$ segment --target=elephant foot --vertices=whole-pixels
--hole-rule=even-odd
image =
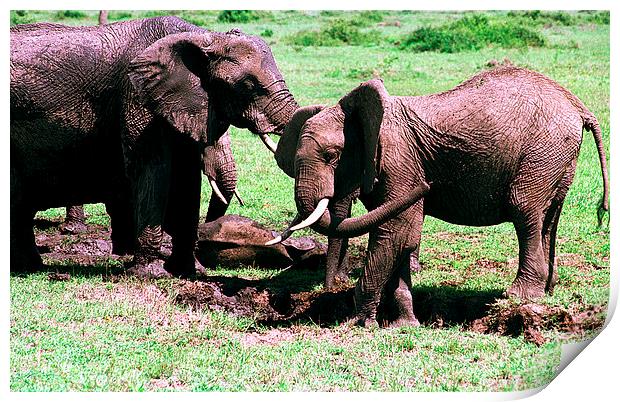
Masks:
[[[364,315],[356,315],[343,323],[342,325],[348,327],[362,327],[368,329],[374,329],[380,327],[376,319],[371,317],[368,317]]]
[[[67,220],[60,225],[59,229],[61,233],[68,234],[76,234],[86,232],[88,229],[87,225],[83,221],[75,220]]]
[[[540,298],[545,295],[545,289],[544,285],[535,285],[531,283],[527,283],[523,281],[516,279],[508,290],[504,293],[504,297],[514,297],[518,298],[522,300],[535,300]]]
[[[44,269],[44,265],[41,257],[38,253],[31,255],[26,254],[26,256],[22,257],[15,257],[18,255],[24,255],[19,253],[15,253],[16,255],[11,255],[10,272],[15,273],[29,273],[36,272],[40,271]]]
[[[175,277],[187,279],[196,279],[197,273],[206,274],[204,267],[197,261],[193,255],[179,257],[173,253],[166,261],[164,264],[164,268]]]
[[[139,263],[135,263],[132,267],[127,270],[126,273],[133,276],[144,279],[155,279],[170,278],[173,276],[169,272],[164,269],[164,265],[163,260],[156,259],[147,263],[143,262]]]
[[[411,318],[410,317],[406,318],[399,318],[389,323],[388,328],[414,327],[418,327],[421,325],[419,321],[415,317]]]
[[[350,282],[350,279],[348,275],[343,273],[341,273],[332,278],[326,278],[324,285],[324,288],[331,291],[336,290],[341,287],[341,286],[346,285]]]

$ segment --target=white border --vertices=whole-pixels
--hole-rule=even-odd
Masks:
[[[532,401],[553,398],[565,398],[569,400],[608,400],[610,395],[618,395],[618,377],[620,326],[618,319],[612,320],[617,301],[618,289],[618,275],[616,266],[611,268],[611,299],[609,304],[608,325],[598,337],[591,341],[586,352],[579,355],[543,390],[533,390],[517,393],[483,393],[385,394],[381,396],[397,399],[452,400],[509,400],[531,396]],[[191,400],[207,398],[242,400],[271,400],[275,397],[306,398],[316,399],[317,395],[301,394],[274,395],[261,393],[249,395],[243,393],[221,394],[146,394],[136,395],[128,393],[56,393],[52,394],[26,393],[9,393],[9,347],[8,343],[9,313],[8,255],[9,207],[9,148],[6,141],[1,149],[4,167],[0,176],[6,194],[3,198],[4,213],[0,215],[0,222],[3,250],[3,275],[0,283],[3,296],[1,301],[4,313],[4,330],[0,330],[0,339],[5,357],[0,363],[0,395],[4,396],[3,400],[26,400],[35,399],[72,401],[85,398],[106,401],[112,398],[123,400],[134,398],[181,398]],[[53,2],[28,0],[20,1],[3,1],[4,19],[0,21],[6,34],[9,23],[8,10],[13,9],[222,9],[352,9],[350,2],[317,0],[310,2],[293,2],[278,0],[264,1],[233,0],[204,2],[181,0],[172,2],[154,1],[97,1],[90,2],[67,0]],[[618,1],[591,0],[587,2],[573,0],[555,1],[545,0],[497,1],[460,1],[440,0],[419,2],[388,0],[376,1],[356,0],[353,9],[407,9],[430,10],[535,9],[611,9],[611,38],[618,38]],[[618,100],[617,70],[618,40],[611,39],[611,105],[616,105]],[[8,95],[1,97],[4,131],[9,132],[8,115]],[[348,393],[333,393],[317,396],[322,399],[356,398],[365,396]],[[563,360],[581,350],[585,344],[564,346]],[[4,88],[8,88],[8,62],[3,63]],[[611,127],[615,128],[617,123],[617,108],[611,108]],[[618,235],[611,231],[612,261]],[[612,132],[610,154],[615,155],[616,143]],[[610,176],[614,178],[614,159],[610,157]],[[611,188],[612,211],[616,192],[612,183]],[[4,42],[4,55],[8,55],[8,38]],[[372,393],[373,400],[378,395]]]

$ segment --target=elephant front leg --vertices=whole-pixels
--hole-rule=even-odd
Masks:
[[[420,201],[396,218],[382,225],[374,232],[370,232],[367,262],[356,288],[356,315],[353,323],[358,325],[369,326],[377,325],[377,309],[382,298],[386,309],[385,317],[389,322],[388,326],[418,326],[419,322],[413,311],[413,304],[411,292],[411,276],[410,263],[412,254],[417,255],[420,240],[423,217],[423,203]]]
[[[326,273],[324,285],[327,290],[334,289],[338,283],[346,283],[349,279],[348,275],[349,271],[348,262],[348,239],[344,238],[340,238],[328,237],[328,246],[326,262]],[[343,220],[351,215],[352,202],[355,195],[351,195],[330,205],[330,214],[338,220]]]
[[[164,268],[164,263],[160,253],[163,235],[162,228],[164,214],[168,199],[170,172],[170,164],[165,158],[154,162],[142,165],[142,169],[136,171],[132,181],[133,187],[134,211],[135,226],[137,235],[137,241],[133,264],[128,273],[141,277],[159,278],[171,276]]]
[[[196,275],[197,271],[204,272],[204,268],[197,261],[194,256],[199,218],[201,186],[201,165],[202,161],[199,147],[195,143],[188,141],[175,141],[171,147],[172,153],[172,165],[170,195],[164,219],[164,230],[172,237],[172,253],[165,264],[166,270],[175,276],[188,278]]]
[[[60,231],[66,233],[74,234],[77,233],[81,233],[87,231],[87,227],[85,221],[86,217],[84,212],[83,205],[76,205],[72,206],[66,206],[66,217],[64,222],[60,226]]]

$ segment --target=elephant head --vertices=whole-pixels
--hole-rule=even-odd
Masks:
[[[429,190],[428,184],[423,183],[410,191],[403,197],[392,199],[359,218],[350,218],[340,221],[332,220],[327,209],[329,203],[343,198],[360,188],[363,195],[372,193],[381,166],[380,139],[390,122],[383,120],[384,110],[389,106],[390,98],[381,81],[373,80],[361,85],[339,101],[337,105],[327,108],[316,106],[300,108],[295,114],[286,128],[275,156],[278,164],[285,172],[295,178],[295,199],[299,215],[281,237],[286,238],[295,230],[310,226],[320,232],[331,236],[352,237],[369,231],[401,212],[422,198]],[[307,217],[303,222],[298,223],[303,217]],[[294,143],[296,151],[291,152]]]
[[[143,103],[157,114],[163,117],[178,131],[203,144],[213,145],[231,124],[260,135],[264,142],[271,142],[266,135],[270,133],[280,134],[298,106],[286,85],[267,44],[258,37],[246,35],[237,29],[226,33],[208,32],[186,32],[169,35],[155,42],[134,59],[129,65],[129,78]]]

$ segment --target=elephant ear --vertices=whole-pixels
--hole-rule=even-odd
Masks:
[[[372,191],[377,174],[377,152],[380,132],[384,114],[385,107],[389,99],[389,95],[381,80],[374,79],[362,84],[341,99],[339,103],[345,114],[345,123],[347,118],[351,118],[362,132],[363,146],[364,151],[363,160],[363,168],[361,188],[364,195]]]
[[[134,59],[129,66],[129,78],[139,97],[144,104],[158,115],[162,116],[178,131],[189,136],[195,140],[205,143],[212,143],[223,131],[218,125],[213,109],[209,103],[209,96],[206,89],[209,55],[213,41],[212,34],[184,32],[167,36],[155,42]]]
[[[325,107],[321,105],[312,105],[304,107],[298,109],[286,126],[282,135],[278,143],[277,149],[274,156],[279,167],[289,176],[293,178],[295,177],[294,161],[301,129],[307,120],[318,113]]]

